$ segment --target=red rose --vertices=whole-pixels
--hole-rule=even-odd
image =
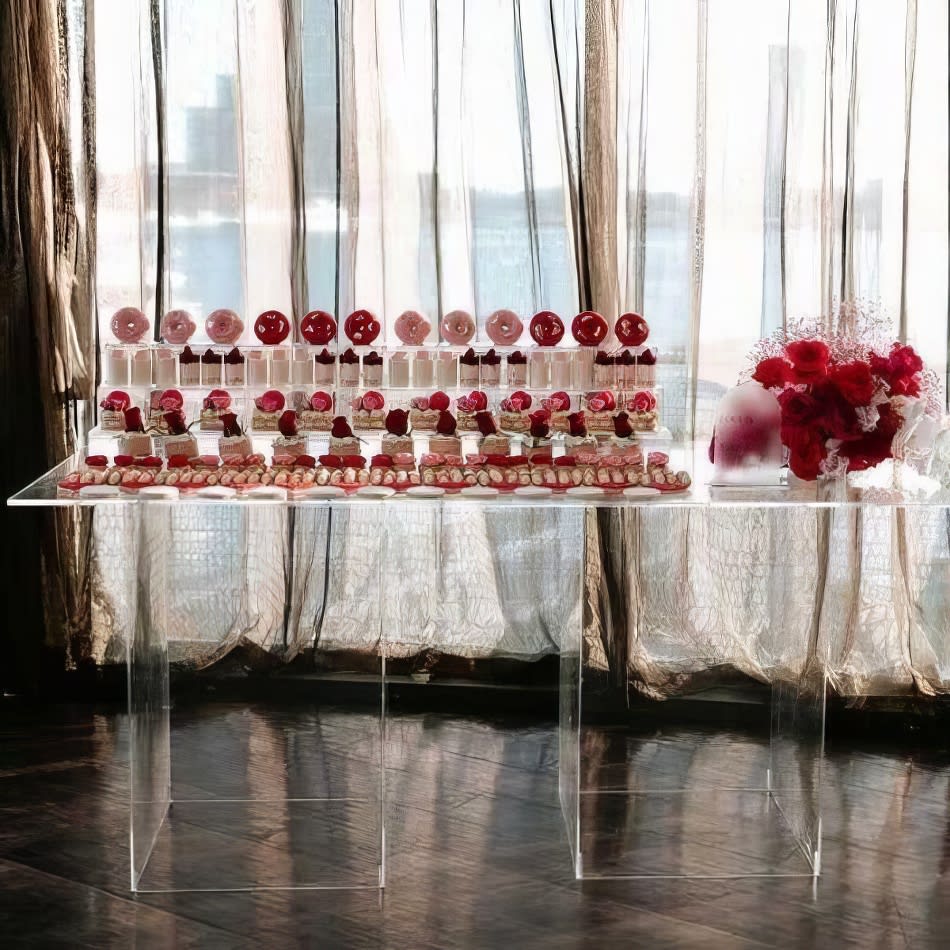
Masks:
[[[880,416],[877,424],[873,430],[859,438],[843,444],[838,451],[847,458],[849,471],[859,471],[870,468],[891,457],[893,438],[902,423],[901,417],[887,403],[878,407]]]
[[[782,433],[782,441],[789,449],[789,466],[795,475],[806,480],[815,480],[820,473],[820,465],[826,459],[827,451],[823,441],[813,430],[798,426],[787,427],[783,426]]]
[[[767,389],[776,388],[782,388],[791,381],[791,366],[782,357],[773,357],[762,360],[756,367],[751,379],[758,382]]]
[[[871,369],[877,375],[883,378],[888,385],[888,394],[915,397],[920,393],[919,373],[923,370],[923,363],[920,357],[912,347],[895,344],[886,358],[873,353],[870,358]]]
[[[282,436],[289,438],[297,435],[298,430],[296,413],[292,410],[285,410],[278,419],[278,429]]]
[[[781,393],[778,397],[782,412],[782,419],[783,425],[790,423],[810,423],[817,417],[819,408],[818,403],[810,394],[792,389],[788,389]]]
[[[855,361],[832,367],[829,376],[830,380],[844,399],[852,406],[868,406],[875,390],[875,383],[868,363],[861,361]]]
[[[817,429],[823,436],[843,440],[860,438],[862,430],[854,407],[848,403],[832,381],[825,380],[813,385],[812,392],[816,405],[816,417],[815,422]]]
[[[550,428],[548,421],[550,418],[550,412],[545,409],[541,409],[534,412],[529,415],[530,425],[530,435],[535,438],[546,438],[550,432]]]
[[[799,382],[810,382],[821,378],[826,374],[829,357],[829,350],[826,344],[819,340],[802,340],[789,343],[784,350],[791,364],[795,380]]]
[[[587,436],[586,418],[583,411],[568,414],[569,431],[571,436],[583,438]]]
[[[454,435],[456,428],[456,421],[450,412],[441,409],[437,423],[436,430],[439,434],[449,436]]]
[[[628,420],[629,418],[626,412],[620,412],[614,418],[614,425],[615,435],[619,438],[628,438],[633,434],[633,430]]]
[[[493,417],[488,411],[478,411],[475,415],[476,424],[480,433],[485,436],[495,434],[497,430]]]
[[[237,420],[236,414],[228,412],[223,414],[219,417],[223,427],[223,436],[228,437],[240,436],[242,432]]]
[[[187,428],[184,413],[180,410],[176,410],[164,413],[163,418],[171,434],[176,435],[182,435],[187,432]]]
[[[408,422],[409,416],[407,410],[397,409],[388,411],[385,421],[386,430],[391,434],[399,436],[403,436],[407,434],[408,430]]]

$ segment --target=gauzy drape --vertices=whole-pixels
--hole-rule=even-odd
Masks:
[[[947,366],[947,7],[943,0],[753,2],[562,0],[373,3],[356,0],[284,0],[272,3],[97,0],[83,8],[94,20],[98,213],[97,298],[101,322],[119,305],[139,303],[157,319],[170,306],[202,313],[227,305],[249,317],[270,306],[293,312],[320,306],[342,315],[360,305],[382,313],[389,339],[398,312],[414,306],[434,316],[456,307],[472,308],[480,319],[500,305],[527,315],[544,306],[568,316],[582,307],[643,310],[659,348],[664,420],[677,436],[708,434],[717,397],[737,377],[751,342],[793,317],[819,314],[834,322],[838,302],[861,298],[878,306],[941,374]],[[701,566],[704,553],[691,544],[686,563]]]

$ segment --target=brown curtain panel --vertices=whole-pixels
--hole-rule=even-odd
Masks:
[[[85,102],[91,76],[83,50],[84,19],[68,18],[66,0],[15,0],[0,7],[0,381],[9,459],[0,472],[0,493],[4,498],[72,452],[82,423],[80,406],[92,397],[96,349],[91,283],[90,232],[84,209],[95,206],[85,184],[94,180],[84,172],[92,150],[74,155],[71,101]],[[68,644],[70,664],[82,664],[89,641],[88,518],[81,512],[31,513],[4,510],[3,580],[6,610],[3,636],[12,641],[3,648],[2,686],[27,690],[40,682],[44,651],[61,670]],[[88,129],[92,111],[83,110],[79,124]]]

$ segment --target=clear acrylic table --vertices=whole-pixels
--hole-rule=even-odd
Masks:
[[[698,483],[689,494],[645,498],[500,495],[492,498],[290,498],[277,496],[208,498],[193,494],[170,499],[130,495],[91,499],[57,499],[55,484],[79,462],[73,458],[9,500],[11,505],[119,506],[121,529],[137,539],[128,592],[127,654],[129,679],[132,891],[384,887],[386,859],[386,658],[391,647],[410,652],[459,592],[442,585],[441,566],[473,554],[457,547],[446,527],[460,520],[484,519],[489,559],[494,527],[517,567],[493,579],[507,589],[508,623],[539,617],[560,649],[559,794],[576,877],[726,877],[756,875],[819,875],[821,866],[821,790],[827,672],[821,657],[776,641],[771,683],[771,728],[767,743],[736,742],[729,728],[710,732],[696,769],[697,749],[629,712],[623,728],[605,728],[591,710],[606,687],[596,647],[585,635],[591,605],[586,596],[587,547],[596,537],[596,518],[622,512],[624,530],[645,537],[669,530],[669,519],[754,511],[775,522],[792,524],[808,510],[831,522],[865,506],[859,501],[820,499],[814,486],[788,490],[715,490]],[[302,537],[312,519],[357,518],[363,536],[381,539],[366,548],[371,561],[349,596],[362,599],[366,624],[378,628],[378,702],[371,711],[319,710],[310,735],[286,735],[286,769],[283,775],[256,775],[251,748],[224,747],[204,750],[206,765],[197,776],[178,768],[173,741],[187,742],[187,729],[170,729],[168,634],[176,621],[166,593],[187,568],[187,540],[176,533],[176,519],[185,511],[194,526],[196,505],[201,519],[226,511],[236,526],[231,557],[244,557],[240,541],[250,521],[275,508],[291,511]],[[779,549],[751,569],[769,579],[769,612],[780,618],[786,598],[802,595],[785,583],[787,556]],[[871,507],[946,516],[947,502],[876,498]],[[318,744],[325,765],[315,774],[296,767],[294,747]],[[645,584],[626,606],[635,618],[665,607]],[[421,536],[438,538],[429,561],[414,556]],[[807,644],[813,630],[781,630],[781,637]],[[736,596],[743,597],[743,566],[736,575]],[[811,659],[799,665],[787,662],[789,652]],[[556,585],[558,610],[545,610]]]

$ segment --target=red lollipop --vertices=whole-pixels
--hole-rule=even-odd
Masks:
[[[264,345],[277,345],[288,337],[290,330],[290,323],[284,314],[276,310],[262,312],[257,318],[254,325],[254,333]]]
[[[615,327],[616,336],[624,346],[641,346],[649,336],[649,326],[642,316],[634,312],[628,312],[620,316],[617,321]]]
[[[350,314],[344,322],[344,332],[354,345],[370,345],[377,337],[381,331],[381,325],[375,316],[368,310],[357,310]]]
[[[572,321],[571,332],[577,342],[583,346],[597,346],[605,339],[608,333],[608,324],[604,317],[595,311],[585,311],[578,314]]]
[[[330,313],[320,310],[315,310],[306,314],[300,324],[300,332],[306,342],[313,345],[324,346],[333,340],[336,335],[337,327],[336,320]]]
[[[551,311],[541,311],[532,318],[529,325],[529,331],[531,336],[539,346],[556,346],[564,335],[564,325],[558,315]]]

